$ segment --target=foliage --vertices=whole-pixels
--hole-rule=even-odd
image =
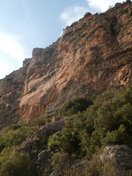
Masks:
[[[32,176],[30,160],[28,155],[24,153],[16,153],[11,157],[7,159],[9,160],[7,160],[3,163],[2,164],[0,170],[0,176]]]
[[[79,157],[85,157],[83,156],[91,157],[94,152],[98,151],[102,147],[108,144],[126,144],[132,147],[132,135],[131,137],[132,131],[132,89],[130,88],[124,90],[120,90],[110,91],[106,92],[99,96],[94,100],[93,105],[89,106],[85,112],[81,112],[77,114],[74,114],[59,136],[54,136],[50,137],[48,145],[49,150],[53,152],[53,153],[61,151],[68,153],[70,155],[75,155]]]
[[[100,152],[99,152],[95,154],[94,154],[91,160],[86,160],[84,165],[85,165],[84,173],[80,176],[103,176],[101,175],[106,176],[130,176],[130,175],[128,172],[127,174],[120,172],[120,170],[117,166],[115,162],[116,161],[107,161],[106,163],[102,164],[100,162]]]
[[[82,112],[86,110],[92,103],[92,101],[82,97],[78,98],[75,98],[71,99],[68,101],[64,103],[64,104],[60,109],[59,114],[62,116],[67,116],[75,114],[79,112]]]
[[[29,123],[33,126],[35,126],[40,127],[45,125],[46,124],[51,122],[53,118],[53,116],[48,115],[50,116],[43,114],[42,115],[34,119]]]
[[[70,100],[63,105],[59,112],[60,117],[69,116],[68,121],[62,131],[49,137],[47,146],[52,156],[51,158],[52,168],[57,169],[63,175],[70,175],[74,176],[73,171],[71,167],[75,161],[85,159],[89,159],[102,148],[108,144],[126,144],[132,147],[132,88],[127,88],[127,89],[107,91],[102,94],[97,96],[92,102],[84,98],[78,98]],[[36,120],[33,121],[28,124],[17,124],[11,127],[6,129],[3,133],[0,134],[0,176],[13,176],[22,175],[20,176],[32,175],[31,168],[31,163],[30,159],[28,155],[14,152],[20,146],[22,142],[41,126],[52,121],[52,117],[47,117],[43,116]],[[108,168],[112,168],[110,174],[117,175],[118,171],[111,163],[106,163],[102,169],[99,164],[95,158],[87,164],[86,171],[88,174],[84,173],[80,174],[80,176],[89,176],[98,176],[100,172],[104,175],[108,175],[107,170],[111,170]]]
[[[37,126],[29,124],[21,124],[19,123],[8,128],[3,131],[0,136],[0,176],[4,176],[13,175],[15,176],[15,172],[17,176],[18,175],[22,175],[26,176],[26,175],[23,170],[23,173],[22,170],[24,169],[28,174],[26,167],[25,169],[23,168],[27,166],[26,165],[26,164],[28,161],[23,160],[29,157],[23,154],[22,156],[20,153],[19,153],[15,155],[15,152],[22,142],[26,140],[26,138],[30,136],[37,128]],[[20,172],[18,171],[19,169],[20,171]],[[24,164],[25,161],[25,165]],[[19,174],[20,173],[22,174]]]
[[[17,126],[17,125],[10,128],[7,129],[0,138],[0,147],[1,151],[4,147],[10,147],[20,145],[26,138],[32,134],[35,129],[36,131],[36,127],[34,126],[27,125]]]
[[[69,175],[73,176],[75,175],[77,176],[78,174],[77,175],[76,171],[74,167],[72,167],[74,161],[74,157],[71,157],[67,154],[69,153],[62,152],[59,152],[55,153],[52,157],[52,165],[54,169],[56,169],[58,174],[60,175],[67,176],[71,176]]]

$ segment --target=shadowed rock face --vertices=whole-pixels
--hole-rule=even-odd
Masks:
[[[19,100],[22,95],[23,87],[26,76],[27,65],[26,67],[21,68],[18,70],[12,73],[2,80],[0,80],[0,128],[4,125],[18,121],[19,113],[18,115],[19,104]]]
[[[132,2],[126,2],[128,3],[118,4],[113,8],[102,14],[98,14],[92,15],[88,13],[80,20],[64,30],[63,34],[59,40],[47,48],[34,48],[32,54],[32,58],[24,60],[24,66],[19,70],[11,74],[4,79],[0,81],[0,123],[8,122],[20,119],[27,121],[38,116],[45,111],[52,111],[67,99],[77,95],[89,96],[94,93],[98,93],[114,87],[125,86],[130,86],[132,82],[131,72],[132,64]]]

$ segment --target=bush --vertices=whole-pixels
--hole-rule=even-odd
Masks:
[[[52,155],[52,168],[59,169],[61,174],[64,175],[73,174],[71,167],[73,160],[87,159],[91,159],[94,153],[95,153],[108,144],[126,144],[132,147],[132,88],[126,88],[128,89],[109,91],[104,93],[96,97],[92,105],[92,102],[83,98],[75,99],[69,101],[64,105],[60,111],[62,117],[66,115],[70,116],[63,130],[59,133],[49,137],[48,144],[48,149]],[[12,156],[13,151],[29,136],[33,133],[33,131],[43,124],[43,118],[39,123],[35,122],[28,125],[22,125],[7,129],[0,137],[0,176],[13,176],[22,175],[20,176],[32,175],[31,170],[30,159],[28,155],[24,154],[17,153]],[[98,176],[103,173],[104,176],[109,174],[107,171],[111,167],[111,174],[116,175],[118,172],[117,168],[112,167],[112,165],[108,163],[102,168],[98,164],[95,159],[92,161],[88,161],[87,170],[89,176]],[[52,169],[49,167],[48,173]],[[81,175],[85,176],[85,172]],[[49,121],[50,118],[47,117]]]
[[[17,153],[15,154],[5,162],[2,165],[0,169],[0,176],[32,176],[31,169],[31,164],[29,163],[31,163],[28,155],[23,153],[24,154],[20,153]]]
[[[45,125],[50,122],[52,121],[53,116],[47,116],[43,114],[42,115],[36,118],[31,121],[30,122],[31,125],[33,126],[37,126],[38,128]]]
[[[36,127],[28,125],[24,125],[22,126],[21,126],[15,129],[12,127],[8,129],[6,129],[8,130],[4,132],[2,136],[1,134],[0,143],[0,148],[3,149],[5,147],[10,147],[20,145],[27,137],[31,135],[36,128]]]
[[[76,176],[74,175],[78,176],[77,175],[75,168],[73,167],[74,159],[74,158],[69,156],[68,153],[62,152],[59,152],[55,153],[52,157],[52,165],[55,170],[56,170],[58,175],[69,176]]]
[[[51,137],[48,145],[53,153],[57,151],[57,152],[62,151],[67,153],[70,155],[75,155],[79,157],[83,157],[87,155],[88,159],[97,151],[102,147],[108,144],[126,144],[132,146],[132,118],[132,88],[127,88],[129,89],[121,90],[109,91],[104,93],[100,95],[94,100],[93,105],[89,106],[85,111],[72,115],[72,116],[59,136],[55,137]],[[72,101],[66,105],[63,109],[64,114],[71,112],[77,112],[73,110],[75,110],[77,106],[72,106]]]
[[[64,104],[61,108],[59,112],[60,115],[63,116],[67,116],[75,114],[79,112],[82,112],[86,110],[92,103],[92,101],[85,98],[75,98],[73,99],[72,99],[68,101],[65,103]]]

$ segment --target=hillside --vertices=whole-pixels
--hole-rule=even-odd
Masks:
[[[0,132],[0,176],[74,176],[132,176],[132,88],[126,88],[122,90],[114,90],[108,91],[96,97],[91,101],[85,98],[75,98],[70,100],[64,104],[54,118],[44,116],[27,124],[18,123],[9,127]]]
[[[47,48],[34,48],[32,54],[32,58],[25,59],[21,68],[0,80],[0,176],[132,176],[132,68],[132,2],[128,0],[126,2],[117,4],[104,13],[100,14],[94,14],[86,13],[83,18],[64,29],[62,36],[57,41]]]

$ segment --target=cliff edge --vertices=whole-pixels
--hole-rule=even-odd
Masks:
[[[54,110],[67,99],[76,96],[90,96],[94,93],[99,93],[105,90],[123,86],[131,86],[132,84],[132,30],[132,3],[129,1],[121,4],[117,3],[114,8],[110,9],[106,12],[101,14],[93,14],[88,13],[81,19],[65,29],[62,36],[54,43],[50,46],[44,49],[42,48],[34,48],[32,54],[32,58],[24,61],[23,67],[7,76],[4,79],[0,80],[0,124],[3,125],[21,120],[27,122],[45,112],[51,112]]]

